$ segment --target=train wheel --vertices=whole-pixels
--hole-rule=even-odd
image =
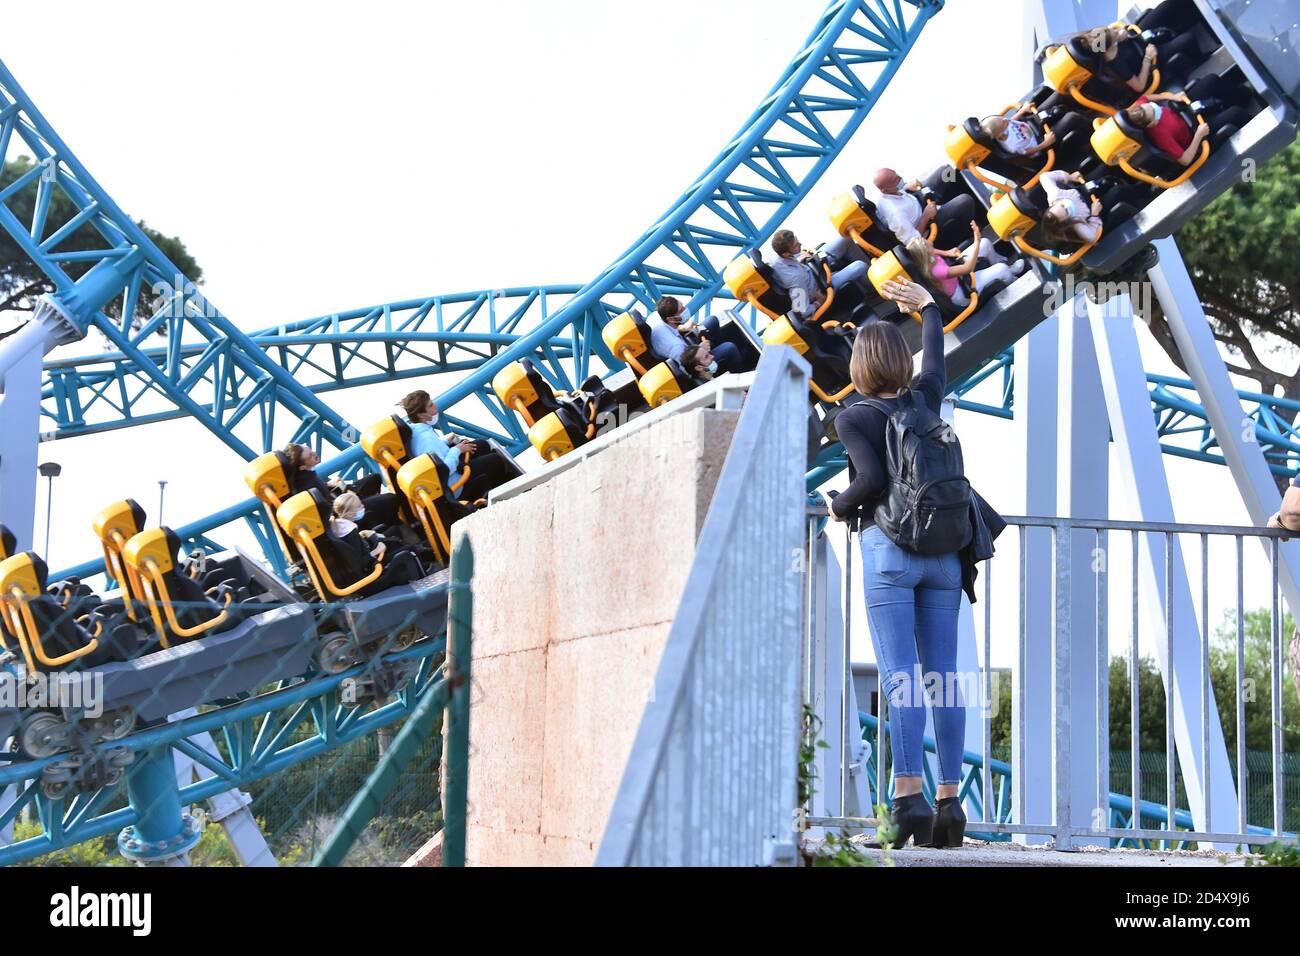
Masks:
[[[137,720],[135,712],[129,708],[118,711],[112,711],[105,714],[97,723],[97,730],[102,740],[118,740],[128,735],[135,727]]]
[[[329,674],[339,674],[353,664],[353,656],[349,651],[349,642],[346,636],[336,633],[325,637],[316,653],[316,661],[321,670]]]
[[[18,738],[21,749],[30,756],[38,759],[54,755],[67,746],[69,726],[60,716],[47,712],[39,712],[25,719],[19,730]]]

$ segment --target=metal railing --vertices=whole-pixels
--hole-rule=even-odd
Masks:
[[[967,718],[981,720],[981,749],[965,748],[959,793],[971,812],[967,832],[994,840],[1016,834],[1050,837],[1059,850],[1082,841],[1114,845],[1257,845],[1279,840],[1294,842],[1299,807],[1286,807],[1283,782],[1284,732],[1296,733],[1297,714],[1284,714],[1283,611],[1278,567],[1279,532],[1252,527],[1041,517],[1008,517],[997,555],[979,565],[979,604],[964,610],[981,650],[974,680],[957,680],[958,686],[977,686],[984,707],[967,702]],[[809,581],[837,562],[827,548],[813,547],[824,534],[845,534],[846,554],[841,603],[808,601],[805,622],[805,667],[819,659],[812,646],[816,614],[841,614],[847,624],[862,590],[853,570],[857,533],[826,525],[825,507],[810,507],[807,536]],[[1142,727],[1140,633],[1156,653],[1163,687],[1164,791],[1161,801],[1144,799],[1139,762],[1141,734],[1160,728]],[[1127,672],[1130,791],[1111,791],[1111,614],[1128,630],[1123,659]],[[887,748],[876,732],[877,718],[862,712],[865,766],[853,767],[853,747],[832,745],[829,788],[845,795],[857,770],[866,771],[870,807],[893,790]],[[1015,636],[1011,751],[1024,771],[1013,775],[1011,764],[993,758],[993,638]],[[1270,819],[1247,820],[1247,714],[1267,712],[1271,792]],[[1260,540],[1267,576],[1267,661],[1255,659],[1247,672],[1247,580],[1256,598],[1264,591],[1264,574],[1245,575],[1247,538]],[[875,816],[803,811],[810,826],[872,830],[880,823]],[[1023,812],[1034,779],[1050,781],[1051,799],[1045,813]],[[1227,541],[1236,581],[1213,572],[1211,541]],[[1180,542],[1189,538],[1199,543],[1199,589],[1194,591]],[[1026,752],[1032,717],[1050,717],[1048,743]],[[887,674],[877,673],[875,690],[880,721],[888,722]],[[805,671],[804,700],[832,712],[831,695],[815,697],[813,675]],[[1008,609],[994,599],[995,585],[1015,581],[1018,596]],[[1227,622],[1216,639],[1211,626],[1211,583]],[[1048,567],[1035,568],[1030,539],[1046,537]],[[928,739],[923,787],[934,794],[933,741]],[[1111,536],[1124,536],[1127,573],[1119,573]],[[1195,795],[1191,809],[1176,805],[1178,783]],[[1216,703],[1211,650],[1221,671],[1219,689],[1226,699]],[[1050,621],[1047,635],[1032,626],[1031,601],[1038,603],[1037,622]],[[1090,680],[1077,684],[1078,663],[1091,663]],[[835,660],[848,660],[851,627],[843,626],[843,654]],[[1028,675],[1043,677],[1047,669],[1051,688],[1033,687]],[[1214,801],[1236,804],[1230,825],[1224,827],[1226,809]],[[1085,807],[1078,788],[1082,778],[1091,786]],[[839,704],[847,706],[850,683],[846,674]],[[1223,730],[1235,730],[1231,756]],[[1029,693],[1039,694],[1037,710],[1025,700]],[[1127,590],[1123,604],[1112,599],[1116,590]],[[1031,655],[1047,668],[1032,669]]]
[[[802,604],[802,551],[808,367],[791,349],[766,348],[743,409],[698,542],[685,593],[671,627],[655,679],[653,699],[647,703],[597,856],[597,865],[756,865],[794,862],[797,753],[799,734],[799,626]]]

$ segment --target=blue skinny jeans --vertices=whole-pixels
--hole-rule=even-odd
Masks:
[[[922,777],[924,754],[925,707],[928,702],[933,714],[940,784],[959,784],[964,750],[965,708],[956,662],[958,624],[961,590],[961,566],[958,554],[922,555],[903,550],[873,524],[860,534],[867,613],[889,712],[889,733],[895,777]]]

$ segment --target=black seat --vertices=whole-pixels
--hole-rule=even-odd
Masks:
[[[293,495],[277,512],[277,518],[287,537],[297,543],[305,557],[308,572],[322,602],[334,602],[372,596],[387,589],[423,577],[423,572],[415,555],[405,549],[378,562],[367,553],[364,558],[356,558],[334,532],[331,524],[332,506],[315,488]]]
[[[130,660],[141,648],[140,634],[121,611],[110,615],[97,610],[76,616],[48,591],[48,567],[39,556],[29,551],[14,555],[0,563],[0,585],[4,592],[0,605],[4,610],[8,632],[16,637],[17,648],[13,648],[23,659],[30,672],[70,671],[96,667],[109,662]]]
[[[242,618],[240,602],[247,599],[247,594],[240,595],[238,588],[227,582],[206,588],[182,571],[179,557],[182,542],[173,530],[165,526],[144,530],[128,541],[123,553],[126,563],[137,575],[154,626],[155,636],[160,646],[166,648],[175,643],[225,631],[237,625]]]
[[[398,476],[398,482],[410,502],[423,529],[428,543],[438,561],[445,566],[449,563],[451,550],[450,531],[455,522],[475,511],[474,505],[449,497],[450,478],[446,464],[431,455],[425,454],[414,458],[403,466]]]
[[[506,366],[494,376],[492,386],[498,397],[505,406],[516,411],[530,428],[555,410],[557,400],[553,388],[529,358],[522,358]]]

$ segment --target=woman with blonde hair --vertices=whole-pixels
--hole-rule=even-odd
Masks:
[[[958,616],[964,571],[959,553],[923,554],[904,549],[888,537],[873,519],[889,496],[890,476],[887,470],[886,429],[890,417],[874,404],[859,402],[844,410],[834,422],[849,459],[849,486],[829,502],[832,520],[853,522],[864,529],[860,537],[867,611],[878,663],[889,703],[889,737],[894,768],[893,822],[899,827],[896,845],[903,846],[910,836],[916,845],[958,846],[962,842],[965,820],[957,794],[962,772],[965,712],[955,675]],[[881,291],[904,312],[921,311],[923,348],[921,371],[913,378],[913,356],[899,328],[889,320],[864,325],[856,334],[849,372],[855,389],[867,399],[879,399],[885,408],[898,410],[902,401],[921,401],[937,415],[946,389],[942,318],[929,291],[915,282],[890,281]],[[925,705],[927,698],[934,720],[938,761],[937,802],[932,811],[922,792],[924,756]],[[929,674],[941,674],[938,696],[929,693]]]
[[[333,502],[330,529],[337,540],[337,553],[341,567],[330,568],[332,575],[339,575],[334,582],[344,588],[364,578],[373,571],[377,562],[383,562],[383,570],[374,582],[357,592],[356,597],[371,596],[389,588],[416,580],[424,576],[424,571],[415,554],[404,548],[394,539],[384,537],[379,532],[363,528],[360,523],[365,519],[366,506],[362,499],[353,492],[342,492]]]
[[[1024,273],[1026,266],[1022,259],[1010,265],[995,249],[989,239],[983,238],[978,223],[971,221],[972,241],[963,248],[939,250],[925,237],[917,237],[906,244],[906,248],[919,271],[925,285],[941,292],[957,306],[964,307],[971,301],[959,282],[960,277],[971,276],[973,288],[979,292],[995,281],[1010,282]],[[992,264],[977,271],[976,266],[980,259],[988,260]],[[948,258],[960,258],[959,262],[955,264],[949,262]]]

